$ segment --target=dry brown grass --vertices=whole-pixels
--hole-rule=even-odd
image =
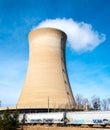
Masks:
[[[60,127],[52,126],[48,126],[44,125],[46,126],[35,125],[33,126],[23,126],[23,130],[105,130],[109,129],[110,130],[110,126],[108,126],[105,128],[101,128],[100,126],[96,126],[93,128],[88,128],[87,126],[77,127]]]

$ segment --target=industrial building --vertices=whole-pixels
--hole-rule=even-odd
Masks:
[[[71,109],[75,106],[75,102],[70,85],[67,73],[66,67],[65,54],[66,40],[67,36],[66,35],[63,31],[53,28],[41,28],[33,30],[29,33],[29,60],[27,73],[25,82],[17,104],[17,108],[20,109],[26,109],[31,110],[29,109],[49,111],[50,110],[56,110],[60,109],[62,110],[67,109]]]

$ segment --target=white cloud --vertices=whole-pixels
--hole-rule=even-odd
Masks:
[[[59,18],[55,19],[48,19],[42,22],[36,27],[34,27],[34,29],[39,28],[46,27],[50,27],[57,28],[63,31],[67,34],[69,44],[70,44],[74,51],[80,52],[89,51],[93,50],[95,48],[100,44],[105,41],[106,38],[104,34],[99,34],[98,31],[94,31],[91,24],[89,24],[82,22],[77,22],[72,19],[64,19],[66,18],[62,19]]]

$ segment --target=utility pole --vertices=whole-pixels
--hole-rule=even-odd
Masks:
[[[1,106],[1,99],[0,101],[0,108]]]
[[[49,95],[48,97],[48,114],[49,112]]]

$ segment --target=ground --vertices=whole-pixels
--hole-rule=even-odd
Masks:
[[[93,128],[88,128],[84,126],[82,127],[84,128],[80,127],[63,127],[49,126],[38,126],[34,125],[36,126],[25,126],[24,125],[23,130],[105,130],[109,129],[110,130],[110,126],[108,126],[105,128],[101,128],[100,126],[96,126]]]

